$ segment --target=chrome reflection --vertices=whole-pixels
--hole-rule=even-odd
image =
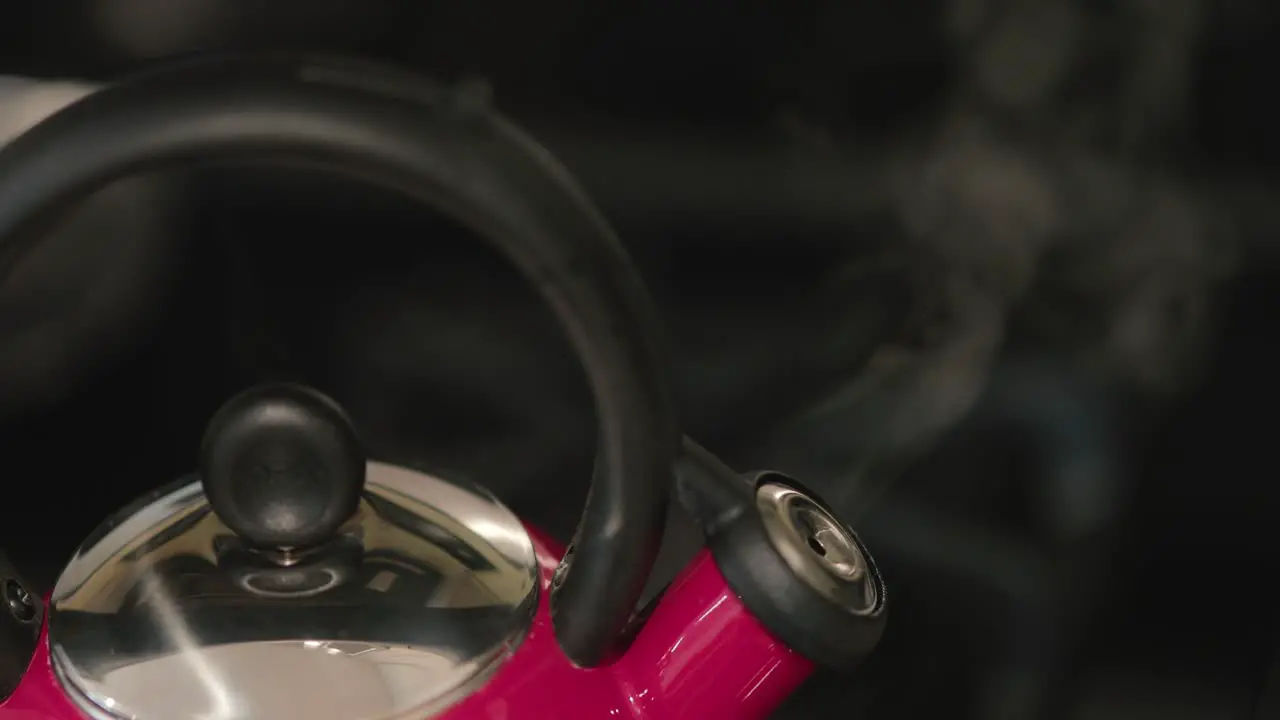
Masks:
[[[97,720],[253,719],[303,717],[313,720],[393,720],[432,717],[480,684],[525,636],[537,602],[537,562],[531,539],[518,519],[485,492],[394,466],[370,462],[365,497],[357,514],[331,544],[299,553],[264,553],[242,546],[209,509],[198,482],[191,480],[151,494],[104,524],[75,556],[56,585],[50,606],[50,650],[55,672],[84,711]]]

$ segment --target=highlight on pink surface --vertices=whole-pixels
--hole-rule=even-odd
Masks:
[[[617,680],[627,688],[635,717],[656,720],[672,718],[730,718],[734,720],[767,717],[812,673],[813,665],[771,636],[730,590],[708,551],[702,550],[671,586],[630,649],[616,664]]]
[[[34,656],[21,683],[4,703],[0,705],[0,720],[82,720],[85,716],[69,700],[54,674],[50,661],[46,626],[42,630]]]
[[[627,652],[610,666],[587,670],[571,664],[556,644],[546,593],[563,548],[536,530],[530,529],[542,570],[542,598],[530,632],[508,660],[486,684],[439,716],[448,720],[561,720],[588,719],[671,720],[684,719],[753,720],[766,717],[812,673],[812,664],[772,637],[730,590],[707,550],[701,551],[668,588]],[[22,683],[0,707],[0,720],[81,720],[85,717],[67,698],[50,665],[47,637],[43,632],[37,651]]]
[[[460,702],[444,716],[450,720],[560,720],[606,718],[637,720],[673,720],[682,719],[753,720],[766,717],[812,673],[813,665],[771,636],[730,590],[707,550],[703,550],[672,582],[628,651],[610,666],[594,669],[575,668],[562,654],[555,640],[545,592],[561,549],[535,530],[530,530],[544,567],[543,598],[532,629],[517,651],[482,690]]]

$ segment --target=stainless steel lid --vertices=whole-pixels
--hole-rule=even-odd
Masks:
[[[275,720],[294,717],[312,720],[417,720],[435,715],[482,683],[524,637],[537,604],[537,563],[531,539],[516,516],[483,491],[391,465],[370,463],[361,507],[333,541],[304,553],[249,551],[212,512],[198,479],[154,493],[111,518],[81,547],[57,583],[50,605],[49,643],[55,673],[81,708],[96,720]]]

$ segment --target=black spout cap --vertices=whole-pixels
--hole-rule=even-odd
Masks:
[[[882,576],[861,539],[842,523],[817,495],[790,477],[774,472],[738,473],[686,436],[677,468],[677,494],[682,504],[698,520],[718,569],[741,602],[774,636],[813,662],[833,670],[848,670],[857,666],[874,650],[883,633],[887,615],[887,594]]]

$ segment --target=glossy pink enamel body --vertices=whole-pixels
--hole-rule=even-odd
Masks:
[[[564,657],[555,641],[545,591],[562,549],[536,531],[531,531],[542,566],[544,592],[529,636],[486,685],[442,714],[448,720],[546,720],[599,719],[664,720],[688,719],[747,720],[766,717],[807,678],[812,665],[771,636],[731,592],[707,551],[701,551],[673,582],[627,652],[610,666],[590,670],[575,667]],[[0,720],[83,720],[84,716],[67,700],[52,671],[44,636],[23,682],[0,708]]]

